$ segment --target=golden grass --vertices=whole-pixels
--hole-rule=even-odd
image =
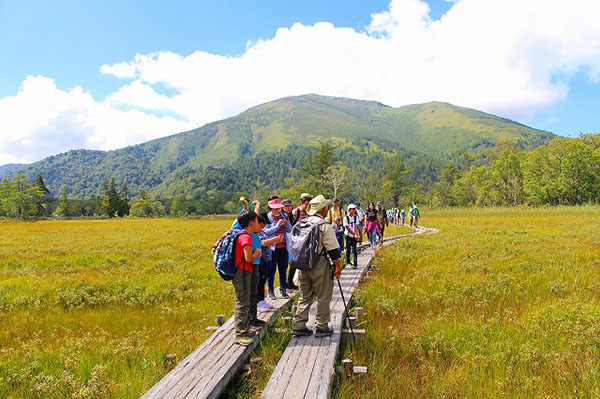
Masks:
[[[440,397],[451,398],[510,398],[598,397],[600,393],[600,236],[597,231],[600,220],[600,209],[595,207],[540,209],[467,209],[426,212],[422,220],[424,226],[441,228],[441,233],[400,242],[381,253],[377,263],[381,269],[369,283],[358,291],[356,299],[368,313],[367,336],[355,349],[346,348],[344,355],[353,357],[356,364],[369,366],[369,374],[364,378],[353,380],[339,377],[334,395],[341,398]]]
[[[224,281],[214,272],[210,250],[213,243],[231,223],[231,217],[179,220],[168,219],[146,220],[99,220],[47,221],[31,223],[0,221],[0,325],[0,394],[2,398],[68,398],[72,397],[133,398],[138,397],[168,371],[164,361],[167,353],[176,353],[180,361],[210,334],[204,328],[214,323],[215,314],[230,315],[233,305],[231,284]]]

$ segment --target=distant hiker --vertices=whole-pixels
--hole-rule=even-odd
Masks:
[[[301,205],[292,211],[291,224],[293,226],[300,221],[308,218],[307,209],[309,204],[313,197],[308,193],[303,193],[300,199]],[[297,290],[298,288],[293,282],[296,272],[296,268],[290,267],[287,278],[287,287],[290,289]]]
[[[377,242],[378,226],[378,222],[377,211],[373,202],[370,202],[366,211],[366,221],[365,232],[367,235],[371,248],[374,250]]]
[[[327,200],[323,195],[319,195],[310,201],[308,212],[309,216],[308,221],[309,225],[318,225],[319,236],[316,242],[317,246],[316,251],[320,254],[315,266],[311,269],[299,270],[300,288],[300,295],[296,314],[293,321],[292,332],[293,336],[309,336],[314,332],[306,327],[308,320],[311,305],[316,298],[317,304],[315,337],[331,336],[334,331],[329,327],[330,315],[330,305],[333,292],[333,280],[334,274],[338,279],[341,274],[340,254],[337,240],[332,226],[325,220],[331,200]],[[335,266],[333,273],[327,254],[331,258]]]
[[[413,202],[413,207],[410,212],[411,216],[411,227],[418,228],[419,219],[420,217],[420,213],[417,206]]]
[[[383,245],[383,241],[385,229],[389,224],[387,211],[385,209],[382,201],[377,201],[377,209],[378,231],[378,236],[381,247]]]
[[[291,232],[292,226],[281,211],[284,206],[278,196],[273,195],[269,197],[268,206],[269,210],[268,219],[271,224],[279,224],[279,228],[276,233],[276,236],[282,236],[281,241],[275,245],[272,254],[272,258],[268,278],[268,295],[269,299],[276,299],[274,291],[274,282],[275,272],[279,271],[280,294],[282,298],[289,298],[286,291],[286,280],[289,257],[287,246],[286,233]]]
[[[249,322],[250,300],[251,290],[250,285],[251,281],[252,265],[254,259],[261,256],[261,249],[256,249],[252,252],[252,241],[251,234],[258,231],[256,212],[251,211],[246,211],[239,216],[238,220],[243,231],[236,239],[233,251],[233,255],[234,263],[238,269],[232,280],[235,295],[234,316],[235,333],[234,342],[245,346],[250,345],[255,334],[255,330],[250,329]]]
[[[359,236],[359,221],[358,216],[356,213],[356,205],[352,204],[348,204],[348,211],[346,216],[344,216],[343,222],[346,244],[346,264],[351,267],[357,268],[357,255],[358,257],[357,248],[357,239]],[[350,261],[350,255],[352,251],[354,263],[352,264]]]
[[[405,224],[405,222],[406,214],[403,209],[399,211],[401,212],[400,213],[401,225],[404,226]]]
[[[344,227],[341,221],[341,217],[336,217],[334,221],[333,228],[334,230],[339,244],[340,252],[344,252]]]
[[[274,307],[264,300],[265,296],[264,288],[266,283],[269,269],[269,263],[271,260],[271,246],[281,242],[284,237],[274,235],[279,228],[278,224],[272,225],[268,223],[268,216],[265,212],[257,216],[258,234],[252,234],[252,250],[256,247],[261,248],[262,253],[260,257],[254,259],[250,286],[251,286],[249,321],[251,326],[258,328],[262,328],[265,323],[257,318],[257,311],[266,311],[270,310]]]
[[[359,244],[362,244],[363,238],[363,230],[365,226],[366,220],[366,215],[365,211],[361,208],[360,202],[356,202],[356,213],[358,217],[359,221],[358,227],[359,229],[359,235],[356,237]]]
[[[338,198],[333,198],[333,205],[331,209],[330,209],[328,213],[327,218],[330,224],[334,223],[336,218],[342,218],[342,211],[340,207],[339,206],[339,202]]]

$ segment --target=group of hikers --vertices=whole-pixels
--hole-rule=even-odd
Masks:
[[[388,211],[388,218],[390,223],[400,226],[404,226],[407,215],[403,209],[393,208]],[[415,203],[413,203],[410,209],[408,215],[409,217],[410,227],[418,228],[418,222],[420,217],[420,213]]]
[[[314,197],[304,192],[300,197],[300,205],[294,209],[291,200],[272,195],[268,199],[267,210],[261,210],[261,203],[256,200],[249,203],[244,197],[240,198],[242,209],[231,228],[213,247],[215,268],[224,279],[232,281],[235,294],[234,318],[236,343],[246,346],[253,342],[253,338],[266,323],[258,318],[257,313],[270,311],[274,307],[265,301],[265,284],[268,299],[276,299],[274,287],[276,271],[279,275],[279,294],[281,298],[289,298],[287,290],[299,290],[299,300],[292,327],[292,335],[297,336],[306,336],[314,334],[306,325],[311,304],[316,298],[317,304],[316,326],[315,337],[331,336],[334,330],[329,327],[330,315],[330,304],[333,292],[333,280],[341,275],[341,256],[345,252],[347,267],[358,268],[358,247],[366,234],[370,247],[382,246],[385,229],[389,224],[391,214],[386,211],[381,201],[371,202],[365,210],[359,203],[348,204],[345,212],[340,206],[340,201],[336,198],[329,200],[322,195]]]

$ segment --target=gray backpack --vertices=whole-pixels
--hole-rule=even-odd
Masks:
[[[311,224],[308,219],[304,219],[295,224],[291,233],[291,244],[289,249],[290,257],[290,263],[291,267],[301,270],[308,270],[314,268],[317,264],[321,256],[326,256],[325,248],[319,251],[320,232],[320,226],[325,223],[325,220],[321,220],[317,223]]]

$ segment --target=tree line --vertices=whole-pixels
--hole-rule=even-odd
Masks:
[[[487,165],[474,166],[479,156],[462,152],[457,154],[441,171],[438,180],[431,189],[422,192],[422,199],[433,207],[468,206],[514,206],[526,204],[531,205],[563,205],[596,204],[600,202],[600,134],[582,134],[577,138],[556,137],[548,144],[527,152],[521,151],[511,143],[501,143],[488,153],[490,161]]]
[[[463,151],[455,152],[448,163],[440,169],[433,160],[389,146],[377,140],[361,138],[355,140],[352,147],[341,147],[324,140],[309,148],[295,147],[276,153],[238,161],[233,167],[207,168],[201,171],[184,170],[169,184],[150,192],[143,189],[132,199],[127,185],[117,186],[114,179],[104,179],[100,195],[85,199],[70,198],[65,186],[55,198],[45,185],[41,174],[29,183],[23,173],[0,182],[0,217],[28,218],[43,217],[67,218],[84,216],[111,217],[134,216],[138,217],[199,215],[237,212],[239,206],[238,199],[241,195],[264,199],[274,191],[284,198],[298,199],[300,194],[307,191],[340,198],[346,202],[360,200],[384,200],[388,206],[400,207],[415,201],[434,207],[553,205],[595,204],[600,202],[600,134],[582,134],[577,138],[556,137],[548,144],[527,152],[512,143],[500,143],[486,152],[474,154]]]

